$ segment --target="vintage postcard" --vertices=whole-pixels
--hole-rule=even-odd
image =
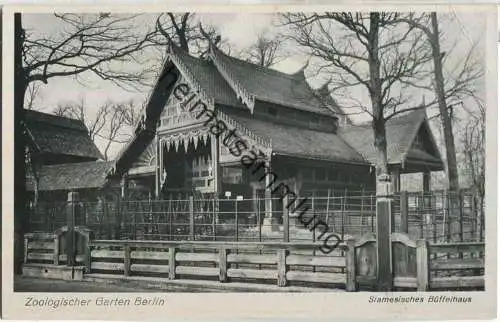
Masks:
[[[32,6],[5,5],[2,10],[2,252],[2,316],[7,319],[109,319],[113,320],[257,318],[266,319],[490,319],[496,317],[497,257],[497,11],[495,5],[414,6],[392,5],[295,5]]]

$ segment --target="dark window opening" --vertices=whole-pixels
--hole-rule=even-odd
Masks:
[[[277,116],[278,112],[276,108],[272,107],[269,107],[268,110],[268,114],[272,115],[273,116]]]

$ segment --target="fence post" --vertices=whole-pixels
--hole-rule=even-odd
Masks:
[[[408,196],[407,191],[401,191],[400,194],[400,228],[402,233],[408,233]]]
[[[24,263],[26,264],[28,261],[28,250],[29,238],[26,236],[24,236]]]
[[[175,275],[176,262],[175,264],[176,248],[174,247],[170,247],[169,250],[169,261],[168,259],[169,265],[169,279],[173,280],[174,279],[176,274]]]
[[[418,239],[417,242],[416,256],[417,262],[417,291],[427,291],[429,287],[429,268],[428,244],[425,239]]]
[[[376,218],[377,222],[376,227],[376,238],[377,260],[377,282],[379,291],[391,291],[393,286],[392,265],[391,223],[392,201],[392,188],[391,177],[386,174],[382,174],[377,178],[376,205]]]
[[[347,242],[346,263],[346,291],[351,292],[356,291],[356,271],[355,248],[355,240],[350,238]]]
[[[66,220],[67,228],[67,240],[66,244],[67,260],[67,266],[75,266],[75,237],[74,233],[75,219],[75,214],[77,210],[78,206],[77,204],[78,200],[78,192],[69,192],[67,202]]]
[[[220,248],[219,249],[219,281],[222,282],[226,282],[227,280],[227,255],[228,251],[226,248],[222,247]]]
[[[195,231],[194,212],[194,201],[193,196],[189,196],[189,232],[190,240],[195,240]]]
[[[458,196],[459,216],[459,234],[460,242],[463,242],[464,240],[464,231],[463,226],[464,214],[463,205],[464,207],[463,197],[463,193],[460,189],[458,192]],[[460,252],[459,254],[459,258],[463,258],[463,252]]]
[[[477,241],[477,237],[478,227],[477,228],[478,223],[476,202],[476,198],[475,194],[472,194],[471,197],[471,204],[472,224],[472,229],[473,241]]]
[[[286,274],[286,262],[287,250],[285,249],[279,249],[277,252],[277,284],[279,287],[283,287],[287,285]]]
[[[131,257],[130,259],[131,251],[130,246],[126,245],[125,247],[124,245],[124,276],[128,276],[130,275]]]
[[[239,200],[235,199],[235,238],[237,242],[239,238],[238,234],[239,232],[238,225],[239,225],[238,218],[238,201]]]
[[[87,245],[87,255],[85,259],[85,272],[87,273],[91,273],[91,267],[92,257],[91,259],[92,251],[92,246],[88,244]]]
[[[59,257],[60,239],[60,235],[56,233],[54,237],[54,255],[53,262],[54,260],[54,265],[59,265]]]
[[[283,241],[285,242],[289,242],[290,241],[289,236],[289,220],[288,201],[288,197],[286,194],[282,200],[283,204],[283,229],[284,233],[283,237],[284,237]]]

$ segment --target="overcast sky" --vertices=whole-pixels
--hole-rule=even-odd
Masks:
[[[140,93],[134,92],[128,92],[111,83],[103,81],[90,75],[85,77],[85,87],[69,77],[50,79],[47,85],[43,84],[37,101],[38,109],[44,111],[49,112],[62,102],[85,100],[86,104],[91,107],[96,107],[108,100],[117,101],[125,101],[129,99],[134,99],[141,103],[146,99],[148,91]],[[452,72],[453,65],[462,58],[474,42],[478,42],[477,56],[484,56],[486,19],[482,12],[452,12],[440,17],[440,28],[444,35],[442,49],[446,50],[452,43],[457,42],[457,48],[450,57],[446,66],[445,74]],[[212,24],[218,28],[223,38],[227,39],[236,51],[250,45],[256,41],[258,34],[264,30],[276,31],[274,24],[276,17],[271,14],[247,14],[243,13],[231,14],[199,14],[199,19],[205,24]],[[55,33],[61,28],[61,24],[51,14],[26,14],[23,18],[24,27],[38,33]],[[289,58],[273,67],[284,72],[292,73],[301,68],[307,59],[305,55],[297,54],[296,48],[286,48]],[[154,22],[156,15],[147,15],[144,22],[150,24]],[[319,86],[322,80],[310,78],[309,80],[313,87]]]

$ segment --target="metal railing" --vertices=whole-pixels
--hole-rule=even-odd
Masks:
[[[321,231],[310,229],[286,206],[281,198],[229,199],[191,197],[177,200],[147,200],[94,202],[76,201],[75,224],[86,226],[93,231],[97,239],[148,240],[238,241],[282,241],[286,239],[290,241],[317,241]],[[395,194],[393,205],[393,232],[407,232],[413,239],[426,239],[434,243],[443,242],[480,241],[484,240],[484,212],[476,196],[469,192],[452,193],[444,191],[436,191],[428,193],[403,192]],[[327,224],[327,231],[337,234],[342,241],[376,231],[376,197],[374,193],[345,192],[333,192],[327,196],[310,196],[299,209],[307,209],[302,218],[307,222],[313,216]],[[62,202],[44,203],[30,208],[29,219],[31,232],[52,232],[65,224],[67,219],[68,203]],[[285,213],[290,220],[284,220]]]

